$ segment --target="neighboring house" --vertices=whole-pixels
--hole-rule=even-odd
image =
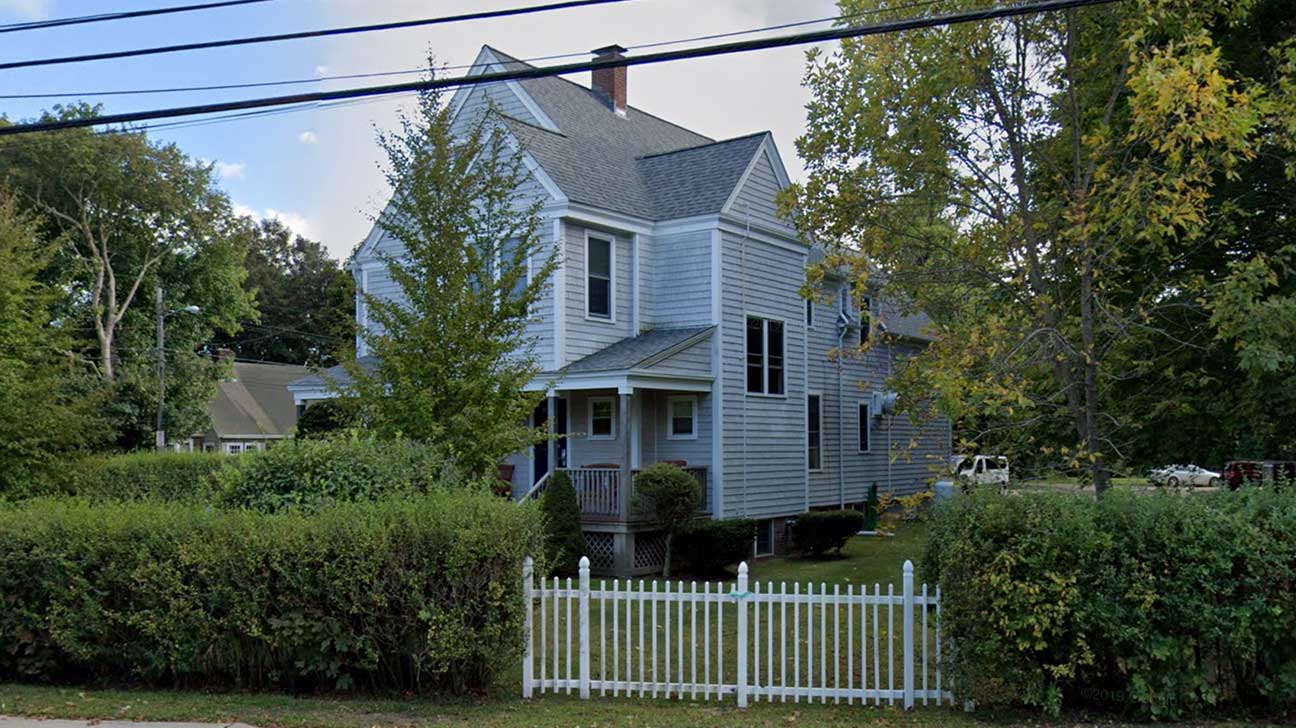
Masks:
[[[531,387],[549,393],[533,424],[552,422],[563,438],[512,457],[514,490],[520,496],[545,483],[552,466],[568,470],[578,490],[594,566],[620,573],[643,572],[659,564],[663,540],[634,518],[627,483],[635,469],[660,460],[682,463],[705,485],[707,511],[715,517],[748,517],[761,520],[755,551],[766,555],[781,545],[786,519],[811,508],[848,506],[865,500],[870,483],[902,495],[926,486],[934,464],[945,462],[950,449],[949,423],[939,418],[921,427],[879,410],[889,357],[903,357],[926,345],[925,316],[904,313],[878,296],[855,296],[831,279],[824,299],[808,303],[799,293],[809,261],[818,254],[776,210],[775,196],[789,181],[770,132],[715,141],[626,104],[626,68],[594,72],[592,89],[555,77],[463,88],[451,101],[460,124],[493,104],[531,173],[522,194],[542,200],[543,243],[558,250],[559,267],[531,325],[532,351],[544,370]],[[381,296],[400,295],[379,255],[399,254],[400,244],[375,227],[351,261],[358,290]],[[828,357],[842,334],[851,345],[883,326],[899,340],[838,363]],[[298,404],[331,395],[325,377],[346,385],[341,367],[291,385]],[[490,47],[482,48],[471,74],[526,65]],[[357,323],[368,326],[362,298],[357,299]],[[615,46],[595,52],[600,58],[624,52]]]
[[[237,454],[251,450],[263,450],[276,441],[292,436],[297,422],[298,411],[288,385],[310,374],[306,366],[268,363],[232,362],[231,376],[219,382],[217,392],[208,407],[211,429],[190,439],[187,449]]]

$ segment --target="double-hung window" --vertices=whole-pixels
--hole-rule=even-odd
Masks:
[[[614,399],[610,397],[596,397],[589,400],[589,410],[588,439],[597,440],[611,440],[616,438],[615,412]]]
[[[859,445],[859,452],[865,453],[870,451],[871,431],[871,409],[869,404],[865,403],[858,404],[858,411],[859,419],[858,423]]]
[[[759,394],[782,395],[785,391],[785,347],[783,322],[755,317],[748,317],[746,327],[746,342],[747,392]]]
[[[697,439],[697,399],[692,396],[676,396],[668,398],[668,424],[667,437],[674,440]]]
[[[818,471],[822,469],[822,428],[821,397],[817,394],[810,394],[807,398],[807,465],[809,471]]]
[[[591,318],[612,320],[614,288],[613,282],[614,256],[614,248],[611,240],[592,236],[586,238],[586,315]]]

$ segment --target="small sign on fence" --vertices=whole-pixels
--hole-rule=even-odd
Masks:
[[[588,558],[582,558],[575,587],[571,578],[536,579],[530,557],[522,567],[526,602],[523,696],[561,691],[588,699],[592,695],[717,700],[733,695],[740,708],[755,700],[790,702],[810,701],[905,706],[952,703],[952,696],[943,684],[939,585],[930,596],[926,584],[915,590],[912,562],[904,562],[900,595],[892,585],[865,585],[816,584],[750,583],[747,563],[740,564],[736,583],[643,580],[601,580],[592,589]]]

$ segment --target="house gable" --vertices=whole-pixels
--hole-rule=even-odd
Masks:
[[[722,214],[745,223],[749,221],[753,226],[795,235],[795,228],[789,220],[779,214],[777,207],[777,194],[791,183],[771,135],[767,132],[761,145],[751,158],[747,168],[722,209]]]

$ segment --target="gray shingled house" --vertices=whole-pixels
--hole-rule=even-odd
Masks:
[[[232,361],[230,375],[218,383],[216,394],[208,405],[210,429],[189,439],[188,449],[236,454],[253,450],[263,450],[279,440],[292,436],[297,420],[297,409],[288,385],[310,373],[307,367],[296,365]]]
[[[907,356],[929,341],[925,316],[903,311],[878,293],[854,295],[839,281],[829,279],[826,300],[806,301],[799,293],[808,263],[818,254],[776,210],[775,194],[790,182],[768,131],[718,141],[626,104],[627,68],[595,71],[591,88],[557,77],[465,87],[451,101],[461,123],[493,105],[532,172],[521,194],[542,200],[544,242],[557,248],[560,265],[530,327],[532,353],[546,371],[531,385],[549,396],[534,414],[534,424],[550,423],[565,437],[509,459],[517,497],[541,491],[554,468],[568,471],[578,490],[594,565],[619,574],[641,573],[659,564],[663,541],[630,514],[630,485],[634,470],[659,460],[683,464],[704,486],[709,515],[759,519],[757,554],[780,548],[786,519],[811,508],[847,506],[864,500],[870,483],[903,495],[925,486],[934,464],[944,462],[950,448],[949,424],[940,418],[920,426],[890,412],[891,400],[881,392],[891,357]],[[358,289],[380,296],[400,295],[378,255],[398,253],[400,244],[375,227],[351,261]],[[895,342],[837,362],[828,352],[884,328]],[[522,67],[522,62],[483,46],[471,73]],[[290,385],[298,404],[330,395],[323,377],[310,377]],[[362,300],[357,299],[358,324],[368,326]],[[345,375],[337,368],[323,374],[345,384]],[[610,46],[596,55],[623,53]]]

